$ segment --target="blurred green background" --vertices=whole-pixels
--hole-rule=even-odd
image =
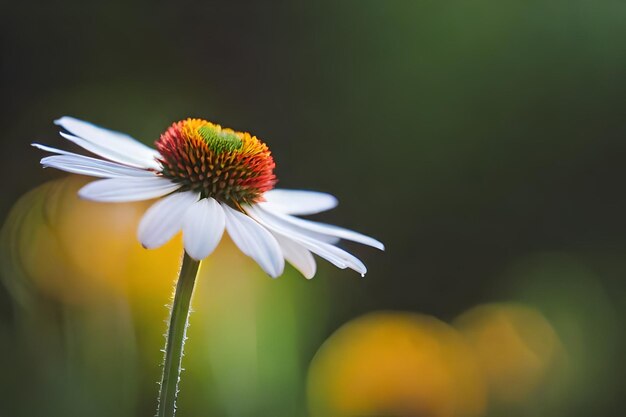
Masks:
[[[509,416],[613,416],[625,413],[626,375],[619,364],[626,345],[622,319],[626,312],[626,195],[623,184],[626,177],[626,3],[618,1],[350,1],[294,2],[131,1],[83,2],[1,2],[0,120],[3,190],[0,196],[0,219],[4,219],[0,313],[0,417],[46,416],[138,416],[153,413],[164,318],[173,276],[163,273],[156,292],[133,290],[76,302],[56,280],[53,293],[44,290],[50,263],[72,282],[80,282],[86,269],[58,265],[59,242],[37,246],[40,227],[89,229],[96,217],[69,226],[58,218],[73,185],[62,180],[12,206],[29,190],[64,174],[39,168],[41,153],[28,145],[34,141],[67,148],[51,121],[63,115],[75,116],[152,143],[171,122],[197,116],[258,135],[273,149],[280,187],[322,190],[339,196],[339,209],[315,217],[372,235],[387,244],[385,254],[357,246],[348,247],[370,268],[365,279],[321,261],[319,276],[307,282],[291,270],[274,282],[253,267],[241,272],[236,251],[210,261],[205,280],[214,300],[197,294],[180,403],[180,416],[359,416],[416,417],[470,415]],[[410,407],[405,404],[426,401],[413,392],[368,409],[324,409],[316,387],[339,379],[330,358],[326,377],[309,369],[313,357],[333,348],[331,335],[343,324],[371,311],[390,310],[424,314],[452,324],[467,309],[493,302],[513,302],[530,314],[503,309],[507,330],[542,363],[530,380],[504,365],[505,385],[520,386],[522,378],[531,388],[509,402],[488,391],[485,410],[462,411],[439,406],[455,400],[442,394],[438,405]],[[485,339],[497,354],[507,350],[501,332]],[[373,370],[386,353],[373,350],[361,366]],[[176,273],[177,247],[171,248],[167,272]],[[550,335],[550,354],[534,346]],[[494,310],[486,309],[474,324],[480,328]],[[380,393],[379,372],[368,377]],[[114,239],[131,240],[135,225],[129,222],[130,235]],[[103,264],[120,261],[110,258],[102,251]],[[431,332],[420,324],[410,331]],[[154,285],[149,276],[140,285]]]

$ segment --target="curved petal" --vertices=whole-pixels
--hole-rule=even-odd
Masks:
[[[225,216],[224,211],[217,201],[212,198],[204,198],[191,205],[187,211],[183,220],[183,237],[185,249],[189,256],[196,260],[202,260],[211,254],[217,246],[221,239],[225,228]]]
[[[61,136],[86,150],[106,159],[123,164],[146,169],[160,169],[160,164],[154,159],[145,159],[136,154],[128,153],[116,149],[109,144],[105,145],[98,143],[90,142],[82,138],[62,132],[59,132]]]
[[[273,226],[278,225],[286,232],[284,233],[288,238],[295,234],[317,241],[333,244],[338,243],[339,238],[315,232],[290,223],[283,220],[283,219],[276,216],[270,211],[261,209],[258,203],[251,206],[246,206],[246,211],[255,219],[260,216],[264,219],[268,217],[271,218],[272,224]]]
[[[138,229],[138,239],[144,247],[150,249],[159,247],[167,242],[182,228],[184,216],[188,210],[199,198],[199,194],[191,192],[182,192],[173,194],[158,201],[151,206],[142,217]]]
[[[314,258],[310,251],[300,244],[278,234],[274,234],[275,237],[279,244],[285,258],[289,262],[299,271],[300,271],[305,278],[310,279],[316,274],[316,263]]]
[[[274,189],[262,194],[266,202],[258,203],[262,205],[285,214],[302,215],[306,215],[313,214],[329,210],[337,206],[338,200],[332,195],[325,193],[311,191],[278,189]]]
[[[376,248],[380,250],[384,250],[384,245],[378,240],[354,231],[336,226],[312,221],[295,217],[278,212],[269,210],[261,206],[260,205],[259,209],[285,222],[312,232],[335,237],[356,242]]]
[[[81,198],[94,201],[105,202],[126,202],[146,200],[163,196],[172,192],[180,188],[180,185],[161,177],[154,176],[145,178],[133,177],[124,177],[112,178],[94,181],[81,188],[78,193]]]
[[[72,173],[83,175],[107,178],[116,177],[154,177],[155,173],[150,171],[119,164],[117,163],[106,161],[75,154],[67,154],[65,155],[55,155],[46,157],[41,160],[42,167],[49,167]]]
[[[308,242],[306,245],[310,250],[328,260],[330,256],[339,258],[347,267],[359,273],[363,278],[367,272],[367,269],[363,262],[355,256],[340,248],[323,242]]]
[[[358,272],[363,276],[367,271],[365,265],[357,258],[346,251],[321,240],[317,240],[301,232],[301,230],[285,222],[281,222],[279,218],[273,217],[264,211],[253,206],[248,210],[251,217],[258,221],[274,233],[280,234],[286,238],[295,241],[311,251],[322,257],[341,269],[348,267]]]
[[[297,232],[312,239],[316,241],[320,241],[331,244],[335,244],[339,242],[340,239],[337,237],[324,234],[309,230],[296,225],[291,224],[281,219],[274,217],[275,221],[283,224],[291,231]],[[251,206],[245,206],[244,208],[248,213],[250,210],[271,216],[273,216],[273,211],[266,209],[261,211],[261,207],[258,203]]]
[[[226,217],[226,228],[231,238],[243,253],[252,258],[257,262],[266,273],[275,278],[282,274],[284,267],[284,259],[278,243],[272,234],[257,222],[248,216],[240,212],[233,209],[226,204],[222,204]]]
[[[47,152],[53,153],[61,155],[78,155],[78,154],[71,152],[55,148],[45,145],[37,143],[31,143],[31,146]]]
[[[74,118],[65,116],[55,121],[56,124],[72,134],[72,135],[61,133],[62,136],[82,147],[105,158],[118,162],[138,166],[144,168],[153,168],[158,169],[159,165],[155,158],[159,155],[157,151],[139,142],[128,135],[118,132],[108,130]]]

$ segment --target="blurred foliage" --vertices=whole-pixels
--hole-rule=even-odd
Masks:
[[[0,235],[1,278],[11,297],[11,320],[3,319],[1,328],[0,365],[5,371],[0,392],[0,416],[62,415],[67,416],[130,416],[150,414],[155,406],[166,314],[164,306],[170,298],[182,250],[179,237],[158,250],[144,250],[137,241],[135,232],[140,216],[150,202],[119,204],[98,204],[77,199],[77,190],[88,181],[82,177],[70,176],[40,186],[19,200],[9,215]],[[314,289],[290,267],[279,281],[270,280],[253,262],[242,255],[226,237],[217,252],[202,266],[193,304],[194,309],[185,358],[180,407],[192,410],[209,410],[223,416],[256,416],[260,413],[287,417],[303,412],[303,387],[311,340],[320,339],[319,323],[325,321],[324,302],[316,294],[321,288]]]
[[[616,303],[617,294],[610,295],[592,268],[569,254],[552,252],[536,254],[518,260],[504,275],[503,283],[507,284],[507,292],[520,301],[534,305],[541,310],[557,332],[567,352],[566,373],[553,380],[551,386],[543,391],[540,400],[533,402],[535,414],[553,414],[557,412],[563,415],[593,414],[598,403],[610,406],[611,400],[619,388],[615,384],[623,378],[623,370],[618,365],[624,346],[621,319],[624,315]]]

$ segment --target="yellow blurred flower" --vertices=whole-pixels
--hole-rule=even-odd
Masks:
[[[547,378],[550,370],[563,351],[559,339],[552,326],[539,311],[522,304],[506,303],[494,303],[475,307],[464,313],[455,320],[455,325],[467,338],[474,349],[489,386],[490,398],[496,406],[520,406],[530,402],[535,392]]]
[[[327,340],[315,357],[310,367],[308,383],[309,406],[313,417],[363,417],[367,416],[434,417],[480,416],[485,412],[486,395],[484,384],[470,348],[466,345],[461,335],[448,325],[430,316],[396,312],[377,312],[358,318],[344,325]]]
[[[151,295],[160,297],[171,292],[172,283],[176,276],[182,249],[179,239],[155,251],[145,251],[137,242],[135,235],[138,221],[150,202],[119,204],[99,204],[78,199],[76,193],[87,181],[84,177],[71,176],[49,182],[29,192],[15,204],[3,228],[2,237],[3,268],[12,270],[3,274],[15,297],[26,301],[28,289],[24,285],[30,285],[47,296],[65,303],[88,303],[107,294],[134,292],[140,291],[144,297]]]
[[[24,373],[23,365],[14,365],[17,356],[38,371],[29,373],[29,384],[39,384],[46,393],[55,388],[60,393],[36,406],[55,415],[94,415],[94,410],[114,410],[101,414],[120,416],[145,414],[153,411],[162,354],[164,324],[183,250],[180,236],[161,248],[146,251],[136,240],[137,224],[150,202],[115,204],[92,203],[78,198],[76,193],[89,179],[77,176],[69,176],[40,186],[20,198],[5,221],[0,235],[1,279],[20,308],[15,327],[19,333],[11,343],[15,351],[3,365],[9,380]],[[316,340],[327,302],[320,296],[325,280],[311,281],[299,279],[297,271],[289,266],[280,280],[268,280],[253,259],[242,254],[226,236],[214,254],[203,262],[198,278],[189,333],[194,342],[187,345],[185,357],[185,395],[179,402],[184,408],[222,416],[258,415],[263,412],[278,416],[303,414],[301,397],[308,358],[302,352]],[[77,387],[99,399],[75,407]],[[49,370],[60,381],[52,384],[43,375]],[[19,384],[16,390],[25,392],[31,388]],[[142,413],[132,409],[137,404],[145,408]],[[117,379],[123,379],[126,384],[116,384]],[[31,415],[44,415],[38,410]]]

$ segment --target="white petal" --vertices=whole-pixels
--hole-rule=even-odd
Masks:
[[[161,177],[154,176],[145,178],[131,177],[123,177],[98,180],[90,183],[80,189],[78,193],[80,197],[88,200],[104,202],[125,202],[146,200],[163,196],[172,192],[180,188],[180,185]]]
[[[150,171],[127,166],[112,162],[105,161],[76,154],[72,155],[55,155],[46,157],[41,160],[41,164],[45,167],[50,167],[77,174],[107,178],[116,177],[154,177],[155,173]]]
[[[277,233],[289,239],[293,240],[342,269],[348,267],[358,272],[363,276],[367,271],[365,265],[357,258],[345,251],[326,242],[315,239],[304,233],[298,228],[254,206],[247,209],[251,217],[258,221],[269,229],[274,233]]]
[[[160,165],[154,158],[146,159],[139,155],[138,154],[128,153],[119,150],[109,144],[96,143],[88,141],[82,138],[62,132],[59,132],[61,136],[86,150],[106,159],[116,162],[140,168],[161,169]]]
[[[47,152],[63,155],[78,155],[78,154],[55,148],[45,145],[37,143],[32,143],[31,146]]]
[[[262,194],[266,202],[258,203],[262,205],[285,214],[304,215],[313,214],[332,209],[337,206],[338,202],[336,198],[329,194],[319,192],[296,190],[275,189]]]
[[[186,213],[183,222],[183,237],[185,250],[193,259],[202,260],[212,253],[221,239],[225,228],[225,216],[224,211],[217,201],[212,198],[205,198],[198,201],[191,206]]]
[[[159,168],[159,164],[155,159],[159,155],[157,151],[137,141],[128,135],[122,133],[104,129],[89,123],[70,117],[65,116],[54,122],[73,135],[61,133],[63,137],[90,151],[103,157],[114,161],[146,168]]]
[[[298,233],[301,235],[306,236],[316,241],[319,241],[331,244],[337,244],[341,240],[337,237],[319,233],[284,220],[274,214],[279,214],[266,209],[264,211],[258,203],[253,206],[246,206],[246,211],[249,208],[256,211],[257,215],[270,216],[273,222],[282,224],[281,225],[286,229],[290,231],[290,233]],[[290,234],[286,235],[290,237]]]
[[[351,230],[328,224],[316,222],[295,217],[270,210],[257,204],[260,210],[295,226],[314,232],[360,243],[377,248],[377,249],[384,250],[384,245],[379,241],[370,237]]]
[[[292,224],[281,219],[275,216],[272,211],[268,210],[261,210],[261,206],[258,204],[253,205],[244,207],[247,211],[253,210],[259,214],[271,216],[274,221],[280,223],[287,229],[291,232],[298,233],[302,235],[306,236],[316,241],[320,241],[332,244],[336,244],[340,239],[334,236],[331,236],[306,229],[296,225]],[[291,236],[287,233],[287,237]]]
[[[368,270],[362,262],[353,255],[342,249],[324,242],[317,241],[313,241],[309,239],[305,239],[301,240],[297,239],[305,247],[314,253],[330,262],[341,269],[350,268],[364,276]]]
[[[199,198],[199,194],[187,191],[173,194],[162,199],[153,204],[145,213],[140,222],[138,229],[138,238],[143,246],[150,249],[160,247],[168,241],[182,228],[184,217],[187,211]]]
[[[257,262],[266,273],[275,278],[282,274],[284,267],[284,259],[278,243],[272,234],[254,220],[246,215],[233,209],[226,204],[222,204],[226,217],[226,228],[231,238],[243,253],[252,258]]]
[[[275,237],[279,244],[285,258],[288,261],[297,269],[302,273],[305,278],[310,279],[316,274],[316,263],[314,258],[310,251],[300,244],[296,242],[278,234],[274,234]]]
[[[349,268],[359,273],[363,276],[367,273],[367,269],[363,262],[353,255],[346,251],[338,247],[322,242],[311,242],[308,246],[313,252],[318,254],[326,259],[330,256],[335,256],[342,260],[343,263]]]

